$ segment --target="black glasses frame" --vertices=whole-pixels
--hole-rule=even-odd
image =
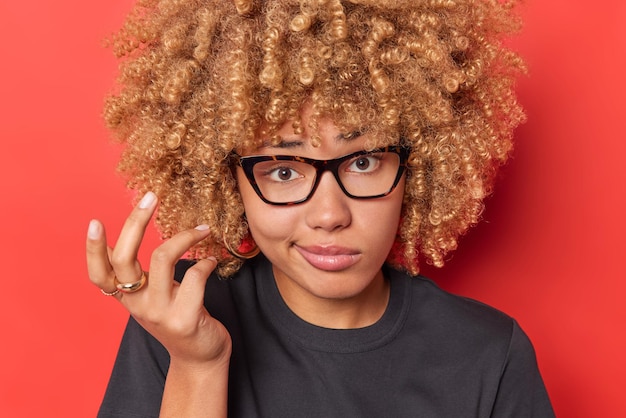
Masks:
[[[368,151],[359,151],[335,159],[325,160],[319,160],[297,156],[287,155],[270,155],[248,156],[241,156],[233,154],[234,160],[243,170],[249,182],[261,200],[268,204],[281,206],[298,204],[303,203],[310,199],[316,191],[323,173],[330,170],[344,194],[349,197],[355,199],[372,199],[384,197],[391,193],[397,186],[406,168],[410,149],[402,146],[389,146]],[[310,192],[307,196],[299,200],[291,202],[274,202],[269,200],[264,197],[255,179],[253,169],[256,164],[265,161],[293,161],[305,163],[313,166],[316,170],[315,179]],[[338,172],[340,165],[345,161],[359,156],[382,152],[392,152],[399,155],[400,161],[396,177],[391,187],[384,193],[371,196],[355,196],[349,193],[343,185]]]

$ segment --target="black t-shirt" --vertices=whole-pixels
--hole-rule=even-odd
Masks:
[[[210,313],[224,324],[231,334],[233,345],[229,381],[229,417],[325,417],[554,417],[553,412],[536,363],[534,351],[528,338],[513,319],[481,303],[446,293],[424,277],[412,277],[391,269],[385,269],[385,277],[390,281],[391,289],[388,307],[378,322],[366,328],[342,330],[321,328],[303,321],[292,312],[283,301],[274,280],[270,263],[261,255],[245,264],[235,278],[223,281],[212,275],[207,285],[205,303]],[[98,417],[103,418],[158,417],[169,360],[166,350],[131,318],[124,335],[109,385]],[[181,261],[177,267],[177,277],[181,277],[190,263]]]

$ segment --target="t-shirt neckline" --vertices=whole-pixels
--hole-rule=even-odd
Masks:
[[[305,321],[296,315],[287,305],[280,294],[274,278],[271,263],[263,257],[261,258],[255,279],[258,295],[262,310],[276,328],[276,331],[284,337],[307,349],[318,351],[340,353],[352,353],[370,351],[386,345],[395,338],[401,329],[408,313],[411,301],[411,293],[409,289],[409,276],[385,266],[383,268],[384,275],[390,283],[390,291],[389,300],[386,310],[378,321],[370,326],[354,329],[330,329],[314,325]]]

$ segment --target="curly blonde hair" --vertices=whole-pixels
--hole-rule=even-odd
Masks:
[[[212,235],[192,249],[191,257],[217,256],[219,273],[227,277],[237,271],[243,262],[225,249],[244,249],[252,242],[229,159],[232,151],[258,147],[260,126],[267,140],[287,120],[298,120],[304,102],[312,103],[314,129],[318,119],[329,114],[339,128],[366,128],[376,146],[399,144],[411,148],[401,223],[388,262],[417,275],[420,255],[436,266],[443,266],[445,254],[457,247],[458,237],[479,220],[485,196],[490,193],[498,166],[505,161],[512,147],[512,131],[525,117],[513,91],[515,78],[524,71],[524,62],[501,41],[519,28],[520,21],[512,11],[516,1],[488,0],[139,0],[120,32],[113,39],[114,52],[122,59],[118,89],[107,98],[104,120],[125,145],[119,167],[139,194],[152,189],[161,199],[156,222],[164,238],[202,223],[211,225]],[[303,130],[296,121],[293,130]]]

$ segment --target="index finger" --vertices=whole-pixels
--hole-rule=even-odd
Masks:
[[[153,192],[147,192],[129,215],[124,224],[114,248],[111,254],[111,263],[117,277],[120,282],[134,282],[141,274],[141,268],[137,260],[138,251],[142,241],[148,224],[156,208],[158,199]]]
[[[159,293],[163,295],[169,295],[171,291],[173,283],[174,269],[177,262],[190,248],[208,236],[210,232],[208,225],[200,225],[195,228],[182,231],[175,235],[156,249],[152,254],[150,268],[150,280],[148,290],[152,292]]]

